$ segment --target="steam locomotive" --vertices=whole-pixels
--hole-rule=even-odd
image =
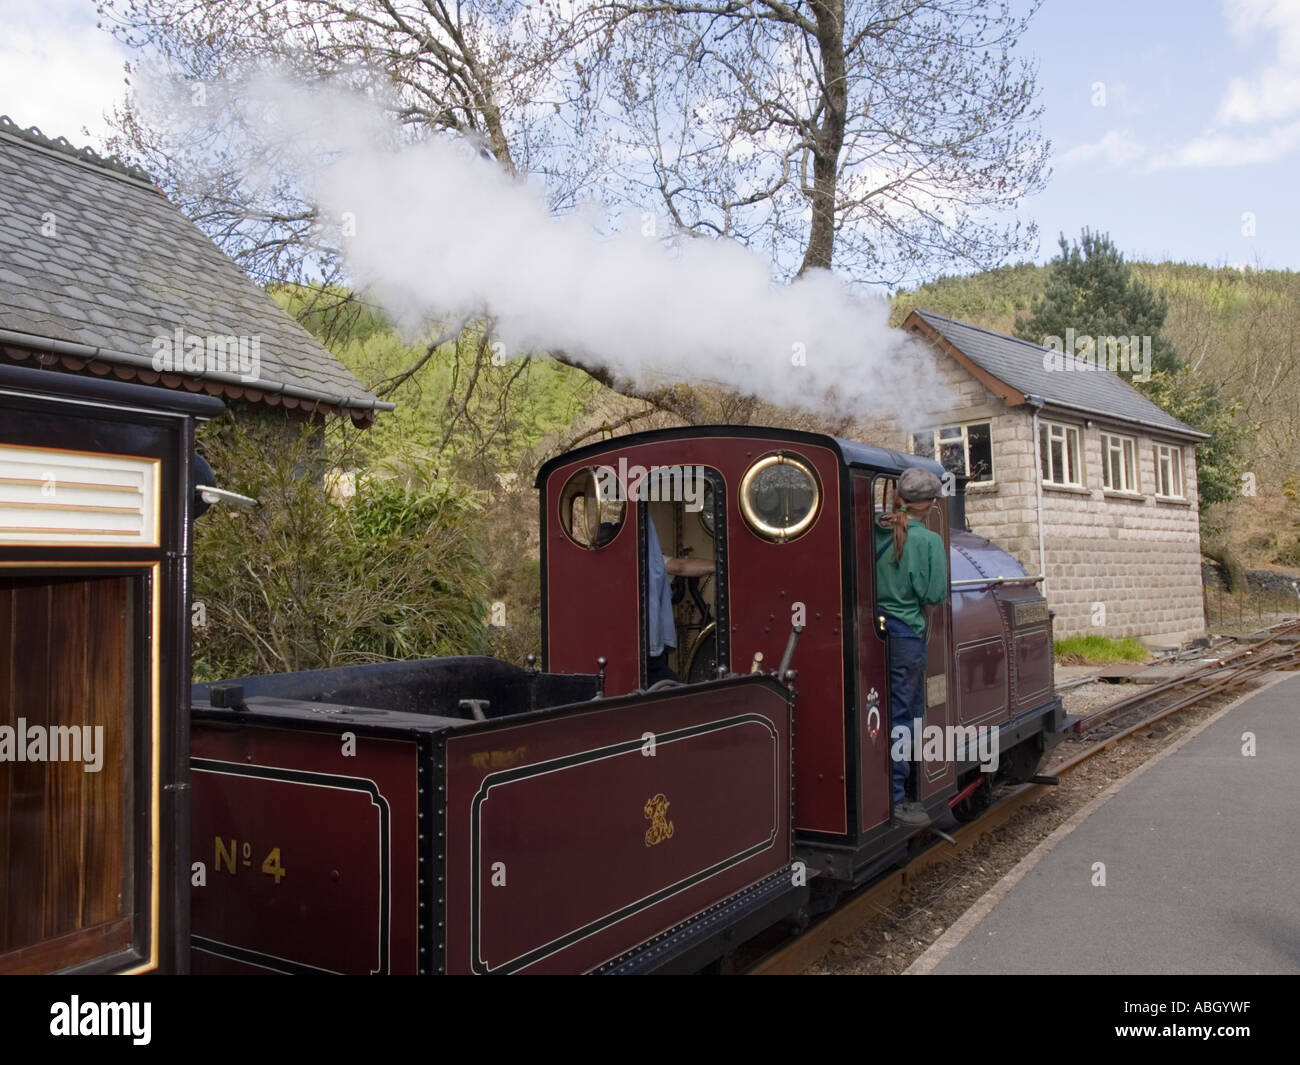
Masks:
[[[513,973],[699,971],[765,927],[806,917],[902,857],[915,830],[892,821],[887,645],[874,599],[875,517],[893,508],[896,478],[910,465],[945,472],[931,460],[821,435],[766,428],[719,426],[649,432],[605,441],[552,459],[539,470],[543,659],[524,668],[471,656],[247,678],[194,688],[192,703],[192,866],[205,874],[192,893],[193,969],[205,972]],[[1028,780],[1066,723],[1053,683],[1050,611],[1036,584],[1008,554],[966,529],[960,490],[927,516],[951,552],[951,601],[930,613],[924,735],[953,740],[915,753],[914,796],[933,815],[975,816],[999,780]],[[681,679],[651,682],[650,551],[712,561],[712,568],[678,588],[666,664]]]
[[[916,829],[894,825],[891,806],[887,647],[873,595],[875,517],[893,508],[895,481],[909,465],[944,472],[930,460],[816,434],[752,427],[697,427],[619,437],[554,458],[539,471],[542,592],[542,658],[521,666],[474,656],[242,678],[187,689],[194,424],[221,411],[215,399],[13,366],[0,369],[0,754],[0,869],[11,903],[0,921],[0,971],[486,973],[701,971],[763,929],[805,918],[906,854]],[[1051,614],[1033,579],[1006,553],[965,529],[960,489],[926,519],[950,548],[951,601],[931,611],[924,727],[957,741],[920,752],[911,780],[928,812],[974,816],[999,780],[1028,780],[1066,724],[1052,679]],[[651,679],[650,551],[712,562],[676,590],[665,662],[680,680]],[[55,741],[80,760],[47,758]]]

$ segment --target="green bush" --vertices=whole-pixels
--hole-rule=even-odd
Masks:
[[[199,447],[214,467],[219,484],[259,500],[257,508],[239,509],[220,503],[196,522],[193,595],[207,623],[194,631],[195,679],[201,681],[256,673],[304,670],[387,660],[482,652],[488,646],[485,626],[488,574],[483,563],[481,509],[469,490],[437,480],[417,464],[404,464],[402,480],[377,470],[358,477],[354,497],[339,503],[326,490],[325,466],[342,463],[345,457],[324,447],[319,427],[309,426],[276,448],[252,429],[227,417],[207,431]]]

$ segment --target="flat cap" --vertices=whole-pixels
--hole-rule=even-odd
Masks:
[[[897,483],[898,494],[902,500],[909,502],[938,498],[942,492],[941,480],[933,473],[923,469],[914,467],[906,470],[901,474]]]

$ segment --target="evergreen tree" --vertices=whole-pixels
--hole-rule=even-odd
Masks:
[[[1120,372],[1151,401],[1189,426],[1212,435],[1197,446],[1197,479],[1201,513],[1212,504],[1234,498],[1240,485],[1241,472],[1238,458],[1244,435],[1237,422],[1237,407],[1224,401],[1216,382],[1198,379],[1183,363],[1171,341],[1160,333],[1168,310],[1167,299],[1131,277],[1131,269],[1107,234],[1095,234],[1085,228],[1077,246],[1060,237],[1061,254],[1051,261],[1043,295],[1034,300],[1028,317],[1017,315],[1015,335],[1041,345],[1049,337],[1066,338],[1068,328],[1077,336],[1102,337],[1151,336],[1151,372],[1148,380],[1133,380],[1133,370]]]
[[[1015,335],[1041,345],[1048,336],[1065,337],[1067,329],[1073,329],[1076,336],[1115,337],[1136,335],[1152,337],[1152,371],[1175,374],[1183,365],[1170,341],[1160,334],[1169,307],[1165,298],[1131,277],[1131,269],[1107,234],[1095,234],[1084,228],[1080,244],[1072,246],[1061,234],[1059,256],[1051,261],[1043,295],[1033,302],[1029,318],[1017,315]]]

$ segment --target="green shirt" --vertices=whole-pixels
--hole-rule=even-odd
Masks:
[[[943,603],[949,595],[946,553],[940,536],[926,528],[920,520],[914,518],[909,521],[907,537],[899,563],[894,564],[893,531],[875,526],[876,574],[876,600],[879,611],[903,621],[924,637],[926,626],[923,604],[935,605]]]

